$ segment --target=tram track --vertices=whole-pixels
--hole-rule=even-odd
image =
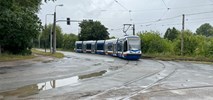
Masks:
[[[162,92],[176,90],[180,90],[193,89],[206,88],[213,87],[213,85],[204,85],[202,86],[198,86],[186,87],[178,88],[168,89],[164,89],[153,91],[145,92],[147,93],[158,92]]]
[[[124,100],[122,99],[127,100],[130,98],[140,93],[142,93],[156,85],[161,82],[167,79],[173,75],[177,70],[177,68],[174,69],[174,70],[164,77],[158,80],[153,83],[148,85],[149,86],[145,86],[147,87],[142,89],[142,90],[132,93],[129,95],[123,98],[120,99],[122,100]],[[158,62],[164,66],[164,70],[166,68],[165,64],[161,63],[163,62],[156,61]],[[161,72],[160,70],[159,74]],[[169,62],[168,61],[168,63],[169,63]]]
[[[169,63],[175,66],[174,70],[163,78],[158,80],[155,82],[149,85],[145,88],[142,89],[142,90],[132,93],[131,94],[120,99],[121,100],[129,100],[130,98],[135,96],[141,93],[149,93],[160,92],[164,92],[176,90],[185,90],[196,89],[209,88],[213,88],[213,84],[206,85],[194,86],[183,87],[168,89],[152,90],[153,87],[159,85],[159,83],[167,79],[173,75],[173,74],[177,72],[177,70],[182,69],[182,68],[178,68],[180,67],[172,62],[166,62]],[[182,66],[186,66],[184,68],[188,68],[185,64]],[[164,64],[162,62],[158,62],[160,63]],[[150,91],[145,91],[148,90]]]
[[[161,64],[162,65],[163,65],[162,69],[158,71],[153,72],[153,73],[140,76],[137,78],[136,78],[133,80],[128,81],[124,83],[120,86],[115,87],[104,91],[93,96],[88,98],[88,99],[92,99],[98,96],[106,93],[110,91],[111,90],[121,88],[126,87],[131,84],[139,81],[146,78],[150,77],[159,73],[165,69],[166,67],[164,64],[159,62],[155,60],[157,62]],[[137,62],[136,60],[134,65],[138,66],[136,65],[138,65],[138,60]],[[129,64],[129,61],[128,62]]]

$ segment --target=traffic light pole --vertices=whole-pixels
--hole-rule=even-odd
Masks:
[[[56,12],[54,12],[54,16],[53,29],[53,49],[52,53],[54,54],[56,51]]]
[[[52,48],[53,50],[52,41],[53,34],[52,30],[53,26],[51,26],[50,35],[50,53],[54,52],[53,51]]]
[[[80,20],[70,20],[70,18],[67,18],[67,20],[56,20],[56,12],[54,12],[54,19],[53,26],[51,30],[54,30],[50,32],[53,33],[53,48],[52,53],[54,54],[56,51],[56,23],[59,22],[67,22],[68,25],[70,25],[70,22],[83,22]],[[50,50],[52,46],[52,35],[50,35]]]

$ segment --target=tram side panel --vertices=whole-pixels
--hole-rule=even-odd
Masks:
[[[98,40],[96,46],[96,54],[99,54],[104,55],[105,53],[105,40]]]
[[[75,50],[74,48],[75,52],[82,53],[83,51],[83,41],[76,41],[75,44]]]

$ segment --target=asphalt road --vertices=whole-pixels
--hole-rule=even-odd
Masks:
[[[90,99],[95,100],[105,99],[110,100],[155,100],[213,100],[213,64],[201,64],[189,62],[183,62],[165,61],[142,59],[138,61],[129,61],[110,56],[89,54],[74,53],[68,52],[62,52],[65,54],[65,58],[61,59],[54,59],[46,58],[33,60],[26,63],[26,61],[21,64],[8,64],[0,61],[0,100],[27,99],[25,100],[31,99],[64,100],[72,100],[79,99],[86,100]]]

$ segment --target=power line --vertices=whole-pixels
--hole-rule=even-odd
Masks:
[[[116,0],[114,0],[116,3],[126,10],[129,11],[128,9]]]
[[[202,14],[211,13],[213,13],[213,11],[209,11],[205,12],[201,12],[197,13],[185,14],[189,16]]]
[[[206,6],[204,7],[208,6],[212,6],[213,4],[207,4],[203,5],[199,5],[187,6],[178,7],[170,8],[174,10],[175,9],[179,9],[192,8],[196,8]]]
[[[129,10],[130,21],[133,21],[132,17],[131,10]]]
[[[118,28],[116,29],[111,29],[108,31],[120,31],[124,28]]]
[[[169,9],[166,4],[164,0],[162,0],[163,3],[167,10],[168,9]]]
[[[205,20],[193,21],[189,21],[186,23],[195,23],[207,21],[212,21],[212,19],[203,19]]]
[[[145,22],[141,23],[135,23],[138,24],[142,24],[151,23],[163,21],[173,19],[180,17],[182,16],[180,15],[176,16],[175,16],[167,18],[161,19],[150,21]]]
[[[160,18],[159,20],[163,20],[162,19],[169,11],[169,9],[167,9]]]
[[[213,19],[213,18],[208,18],[210,19],[205,19],[196,21],[187,21],[187,23],[185,24],[191,23],[195,23],[207,21],[213,21],[211,19]],[[159,24],[159,26],[166,26],[177,25],[181,25],[183,23],[169,23],[167,24]],[[145,25],[141,25],[141,27],[145,27],[144,26],[146,27],[154,25],[152,24],[149,24]],[[156,24],[155,23],[155,25],[156,25]]]
[[[135,23],[138,24],[142,24],[151,23],[163,21],[177,18],[182,16],[183,15],[179,15],[177,16],[172,17],[161,19],[155,20],[141,23]],[[185,14],[186,16],[199,15],[200,14],[213,13],[213,11],[209,11],[207,12],[201,12],[197,13]]]
[[[134,20],[132,18],[131,11],[132,13],[132,11],[128,9],[116,0],[114,0],[114,1],[127,11],[129,12],[130,21]]]
[[[213,19],[213,17],[207,17],[205,18],[198,18],[190,19],[186,19],[186,21],[196,20],[205,19]]]
[[[169,9],[170,10],[181,9],[192,8],[196,8],[206,6],[204,7],[209,6],[213,6],[213,4],[208,4],[206,5],[199,5],[187,6],[177,7],[171,8],[167,8],[167,11]],[[156,9],[151,9],[137,10],[131,10],[132,13],[143,12],[157,11],[161,11],[166,8],[158,8]],[[125,8],[125,10],[99,10],[102,11],[110,11],[123,12],[128,12],[130,11]]]

